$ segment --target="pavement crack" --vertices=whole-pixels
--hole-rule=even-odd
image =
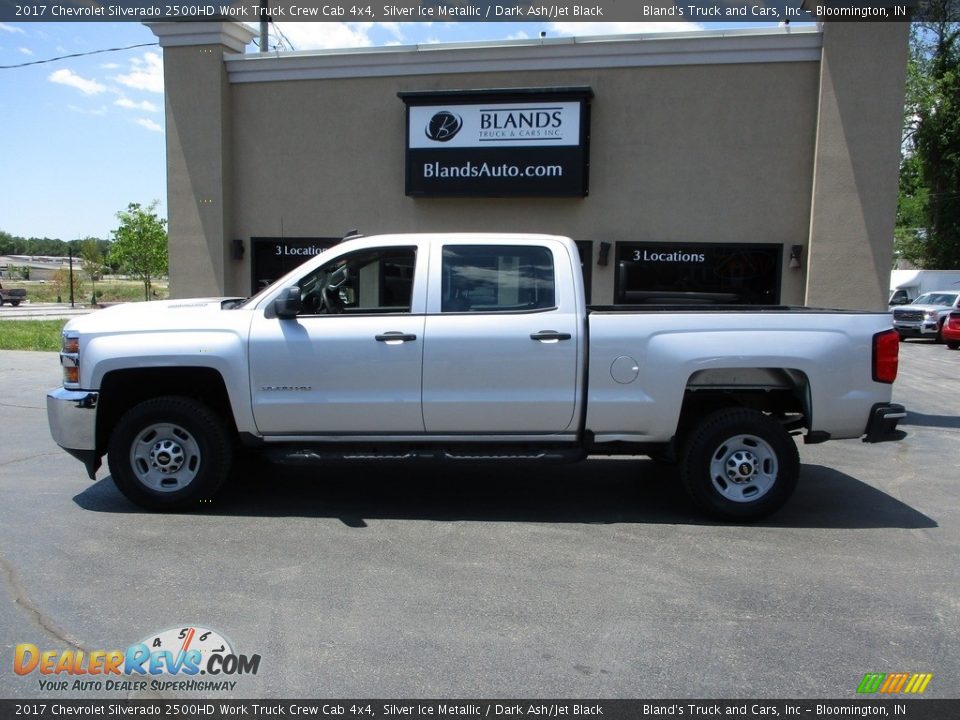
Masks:
[[[42,452],[44,453],[39,453],[25,457],[15,458],[11,460],[0,462],[0,467],[3,467],[14,464],[34,459],[49,456],[59,456],[59,454],[54,452]]]
[[[88,652],[81,642],[75,639],[62,629],[33,602],[29,597],[14,566],[0,552],[0,569],[11,589],[14,597],[14,603],[27,612],[32,618],[34,623],[53,638],[77,650]]]
[[[19,404],[6,403],[0,402],[0,407],[7,408],[28,409],[41,411],[46,409],[40,406],[18,405]]]

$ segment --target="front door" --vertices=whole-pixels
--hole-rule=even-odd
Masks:
[[[427,260],[418,261],[416,247],[396,246],[353,251],[312,271],[299,281],[303,308],[298,318],[279,319],[261,311],[252,323],[250,345],[251,386],[254,416],[259,431],[265,435],[348,435],[421,434],[424,429],[421,407],[421,384],[424,317],[422,294],[414,295],[415,280],[423,275]]]

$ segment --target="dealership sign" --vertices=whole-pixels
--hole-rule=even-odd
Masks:
[[[418,197],[468,196],[487,197],[514,196],[584,196],[588,193],[589,102],[593,92],[588,88],[522,89],[493,91],[403,92],[398,95],[407,103],[406,195]]]

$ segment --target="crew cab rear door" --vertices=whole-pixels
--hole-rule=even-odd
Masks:
[[[579,363],[580,322],[568,254],[562,243],[533,244],[506,240],[490,244],[451,239],[431,245],[431,280],[428,294],[424,349],[423,414],[427,434],[539,435],[574,432]]]

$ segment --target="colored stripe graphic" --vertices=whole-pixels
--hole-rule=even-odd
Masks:
[[[932,673],[866,673],[855,691],[860,694],[898,694],[902,693],[913,694],[923,694],[933,677]]]
[[[866,673],[856,692],[859,693],[865,693],[872,694],[878,692],[879,689],[886,675],[882,673]]]

